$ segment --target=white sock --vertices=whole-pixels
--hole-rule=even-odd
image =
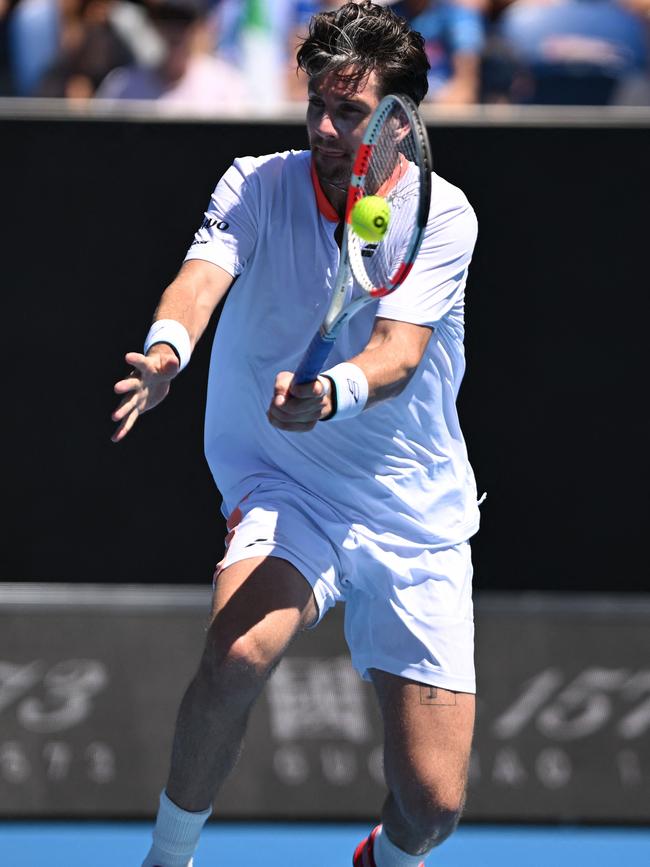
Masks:
[[[380,828],[374,839],[373,848],[373,855],[376,867],[418,867],[424,860],[427,855],[412,855],[405,852],[393,844],[389,839],[382,826]]]
[[[197,846],[202,829],[212,810],[211,808],[199,813],[185,811],[173,803],[163,790],[161,794],[156,823],[153,830],[153,844],[141,867],[192,867],[192,857]]]

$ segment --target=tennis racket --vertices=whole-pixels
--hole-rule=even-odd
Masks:
[[[348,189],[340,261],[331,302],[325,318],[306,351],[294,375],[294,381],[301,383],[314,381],[322,370],[342,326],[365,305],[380,297],[390,294],[402,284],[413,266],[423,238],[430,207],[432,162],[427,134],[414,102],[406,96],[388,95],[379,104],[371,118],[356,156]],[[351,216],[354,205],[366,195],[385,197],[390,209],[388,228],[380,242],[366,243],[352,228]],[[361,291],[353,294],[354,285]]]

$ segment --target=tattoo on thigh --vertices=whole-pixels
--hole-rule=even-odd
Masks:
[[[420,685],[420,705],[451,706],[456,705],[456,694],[450,691],[431,686]]]

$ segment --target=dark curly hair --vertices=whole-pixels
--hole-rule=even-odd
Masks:
[[[297,53],[298,68],[303,70],[310,78],[353,67],[341,77],[354,83],[363,81],[374,70],[381,81],[383,95],[394,93],[407,94],[419,105],[428,90],[427,74],[429,65],[424,49],[424,40],[418,32],[411,30],[406,21],[393,13],[391,9],[366,0],[359,2],[348,2],[337,10],[314,15],[310,22],[309,34],[303,41]]]

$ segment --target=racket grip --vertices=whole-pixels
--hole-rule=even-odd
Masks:
[[[314,381],[321,371],[334,345],[334,339],[324,339],[319,331],[312,340],[294,374],[294,381],[300,384]]]

